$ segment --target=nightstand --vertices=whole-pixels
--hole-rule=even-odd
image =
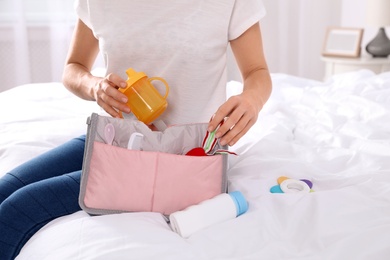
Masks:
[[[390,58],[374,58],[367,56],[359,58],[348,58],[326,57],[322,56],[320,60],[324,61],[326,66],[325,71],[325,80],[331,76],[335,74],[352,71],[363,69],[367,69],[372,71],[378,74],[386,71],[390,71]]]

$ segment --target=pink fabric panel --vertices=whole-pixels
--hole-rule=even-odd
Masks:
[[[176,211],[181,210],[191,205],[197,204],[207,199],[209,199],[221,193],[222,173],[222,156],[207,156],[203,157],[193,156],[188,156],[160,153],[157,162],[157,172],[154,196],[153,211],[161,212],[167,215]]]
[[[156,153],[135,151],[109,145],[97,142],[95,141],[90,165],[90,169],[84,202],[87,207],[94,208],[101,208],[115,210],[142,211],[152,211],[152,205],[155,167],[157,158]]]
[[[94,142],[94,146],[90,164],[90,168],[84,201],[85,205],[90,208],[129,211],[148,211],[160,212],[167,215],[215,196],[221,193],[222,173],[223,169],[222,156],[206,156],[202,157],[178,155],[154,152],[135,151],[98,142]]]

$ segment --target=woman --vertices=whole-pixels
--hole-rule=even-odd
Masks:
[[[78,0],[75,5],[79,17],[71,44],[63,75],[64,85],[72,92],[83,99],[96,101],[107,113],[114,117],[119,117],[119,111],[130,113],[130,109],[126,106],[127,97],[117,89],[126,87],[125,70],[130,67],[152,76],[159,76],[166,79],[170,84],[169,107],[160,118],[168,125],[198,122],[207,122],[213,114],[208,130],[212,131],[224,118],[228,118],[216,134],[222,145],[234,145],[250,128],[257,120],[258,114],[269,97],[271,90],[271,82],[263,51],[259,21],[266,14],[260,0],[193,0],[187,1],[135,0],[131,1],[125,0],[108,1],[104,0]],[[85,137],[81,136],[18,167],[7,174],[0,181],[0,251],[1,259],[14,259],[31,236],[42,227],[53,219],[79,211],[78,198]],[[244,88],[242,93],[225,101],[226,75],[226,53],[229,42],[242,75]],[[93,76],[90,71],[99,52],[103,54],[106,64],[107,76],[103,78]]]

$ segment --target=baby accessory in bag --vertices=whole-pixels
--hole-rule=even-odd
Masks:
[[[93,113],[87,120],[88,128],[82,172],[81,185],[79,200],[80,207],[89,214],[96,215],[126,212],[157,212],[167,215],[216,196],[216,195],[227,192],[227,156],[218,142],[213,147],[212,151],[208,151],[208,156],[187,156],[186,154],[195,147],[204,146],[204,138],[207,131],[207,123],[179,125],[170,126],[163,131],[151,131],[147,125],[137,120],[112,118]]]

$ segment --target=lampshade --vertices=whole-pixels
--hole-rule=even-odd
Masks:
[[[367,24],[373,26],[377,27],[381,27],[390,26],[390,0],[366,0],[366,20]]]

